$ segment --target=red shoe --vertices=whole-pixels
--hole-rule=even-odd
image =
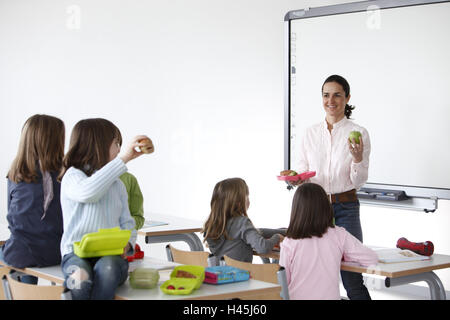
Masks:
[[[430,241],[416,243],[408,241],[406,238],[403,237],[397,240],[397,248],[410,250],[416,253],[421,255],[430,256],[433,254],[434,250],[434,246],[432,242]]]

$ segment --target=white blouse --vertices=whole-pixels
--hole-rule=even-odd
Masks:
[[[344,192],[353,189],[358,189],[367,181],[368,177],[369,159],[371,147],[369,135],[366,129],[358,125],[345,117],[334,125],[331,134],[327,128],[327,124],[326,120],[310,127],[306,131],[303,137],[300,148],[300,160],[297,169],[299,173],[306,171],[316,171],[316,176],[310,179],[310,182],[316,183],[322,186],[328,194],[334,194]],[[359,163],[353,163],[348,144],[348,136],[351,131],[361,131],[364,148],[363,153],[363,160]]]

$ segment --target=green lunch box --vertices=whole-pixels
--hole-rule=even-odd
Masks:
[[[158,270],[151,268],[137,268],[129,274],[129,278],[130,286],[135,289],[151,289],[157,286],[160,276]]]
[[[121,255],[130,238],[131,234],[131,230],[122,230],[118,227],[107,229],[101,229],[97,232],[85,234],[80,241],[73,244],[74,253],[81,258],[97,257],[111,255]]]
[[[163,292],[167,294],[176,295],[186,295],[192,293],[193,290],[200,288],[205,278],[205,268],[201,266],[189,265],[176,266],[172,272],[171,271],[170,279],[164,282],[160,287]],[[189,278],[177,277],[178,270],[188,272],[195,276],[195,278]]]

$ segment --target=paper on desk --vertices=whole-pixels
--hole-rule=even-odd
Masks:
[[[374,249],[378,256],[379,262],[384,263],[389,263],[406,262],[415,261],[430,260],[429,256],[420,255],[409,250],[403,250],[399,248],[385,248],[381,249]]]
[[[157,226],[168,225],[168,223],[160,221],[150,220],[145,220],[144,224],[142,228],[153,227]]]

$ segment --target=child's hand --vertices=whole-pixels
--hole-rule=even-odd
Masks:
[[[138,141],[145,139],[149,139],[151,141],[147,136],[143,135],[139,135],[135,137],[134,137],[130,143],[125,147],[122,150],[119,156],[124,162],[125,163],[138,157],[145,153],[141,152],[143,151],[137,151],[136,148],[139,147],[147,146],[148,142],[146,143],[141,143]],[[152,143],[151,144],[153,149],[153,143]]]
[[[123,252],[121,256],[124,260],[125,258],[126,260],[127,254],[131,249],[131,244],[129,243],[127,243],[126,247],[125,247]]]

